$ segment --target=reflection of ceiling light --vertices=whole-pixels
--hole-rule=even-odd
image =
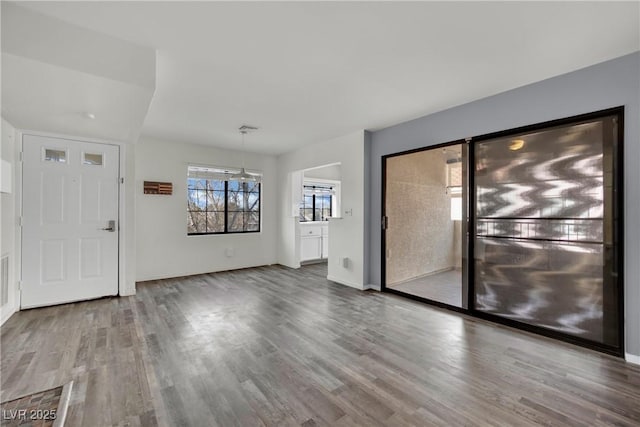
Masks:
[[[84,117],[88,119],[90,119],[92,120],[96,118],[95,114],[90,112],[86,112],[85,114],[84,112]]]
[[[514,139],[516,140],[512,140],[509,146],[509,148],[511,151],[515,151],[519,150],[524,147],[525,141],[521,139]]]

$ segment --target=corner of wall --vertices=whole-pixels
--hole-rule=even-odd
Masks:
[[[20,230],[17,220],[20,210],[20,200],[19,193],[21,172],[19,163],[20,139],[20,133],[2,116],[0,129],[1,135],[1,156],[11,168],[11,187],[10,192],[2,193],[0,200],[1,247],[0,251],[2,256],[9,255],[7,301],[4,306],[0,307],[0,325],[9,319],[15,312],[19,310],[20,300],[18,285],[21,267],[20,252]]]

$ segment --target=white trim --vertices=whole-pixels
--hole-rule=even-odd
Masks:
[[[303,177],[303,184],[308,183],[309,185],[318,184],[325,185],[323,184],[339,185],[341,184],[341,180],[337,180],[320,178],[307,177]]]
[[[637,365],[640,365],[640,356],[638,355],[633,355],[629,353],[625,353],[625,360],[629,363]]]
[[[119,227],[118,260],[118,294],[121,296],[131,296],[136,294],[135,280],[130,287],[127,282],[127,271],[133,267],[127,260],[131,255],[127,253],[126,247],[127,239],[127,230],[134,224],[130,224],[127,220],[127,207],[126,202],[127,190],[131,185],[135,185],[135,176],[126,176],[128,155],[130,154],[124,144],[119,144],[119,168],[118,179],[119,209],[118,213],[119,217],[118,223]]]
[[[16,129],[16,132],[20,132],[20,139],[22,142],[22,136],[27,135],[45,137],[64,139],[75,141],[95,143],[111,145],[117,145],[119,146],[132,144],[125,141],[108,140],[99,138],[88,137],[77,135],[72,135],[49,132],[38,131],[26,129]]]
[[[352,282],[346,281],[342,279],[339,279],[333,276],[329,275],[326,276],[327,280],[340,284],[344,285],[360,290],[364,290],[362,285]]]
[[[8,302],[9,303],[5,304],[0,311],[1,312],[0,325],[4,324],[17,310],[15,304],[11,304]]]
[[[264,267],[274,265],[274,264],[252,264],[244,266],[236,266],[229,268],[225,267],[221,269],[199,272],[172,273],[172,274],[167,276],[166,274],[148,276],[137,279],[136,283],[151,281],[168,280],[181,278],[195,276],[220,273],[246,269]]]

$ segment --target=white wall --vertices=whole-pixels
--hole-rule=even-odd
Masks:
[[[296,171],[334,163],[340,163],[341,179],[342,219],[330,219],[329,224],[329,247],[328,276],[329,280],[362,289],[364,288],[364,183],[365,131],[359,131],[351,134],[306,146],[278,157],[278,169],[277,184],[280,191],[278,195],[278,234],[277,243],[278,263],[295,269],[300,265],[297,260],[298,244],[295,234],[297,219],[292,213],[291,174]],[[350,260],[348,267],[343,267],[340,260],[346,257]],[[345,213],[351,211],[350,215]]]
[[[135,159],[136,237],[137,281],[165,278],[273,264],[277,261],[275,253],[276,241],[276,200],[278,190],[276,184],[276,160],[274,156],[246,153],[246,168],[263,171],[261,210],[261,233],[187,236],[187,168],[189,164],[236,167],[241,165],[242,153],[238,151],[215,148],[181,142],[162,141],[143,137],[135,147]],[[173,196],[143,195],[143,182],[145,181],[173,182]],[[226,248],[234,249],[235,255],[230,257],[226,255]]]
[[[304,171],[304,178],[311,179],[322,179],[340,181],[341,179],[341,165],[337,164],[333,165],[327,166]]]
[[[19,307],[18,280],[19,252],[17,249],[16,238],[18,231],[16,215],[16,183],[15,174],[17,162],[17,155],[16,133],[14,127],[3,118],[1,119],[1,159],[7,161],[11,166],[12,176],[11,193],[2,193],[0,197],[0,238],[1,242],[0,255],[4,256],[9,255],[9,278],[8,301],[5,306],[0,307],[0,324],[4,323]]]

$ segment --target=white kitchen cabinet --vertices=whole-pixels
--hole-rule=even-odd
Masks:
[[[303,261],[313,260],[322,258],[322,238],[321,234],[316,236],[301,236],[300,241],[300,260]]]
[[[308,223],[300,223],[299,227],[300,253],[300,260],[301,262],[313,260],[328,259],[328,223],[312,222]]]

